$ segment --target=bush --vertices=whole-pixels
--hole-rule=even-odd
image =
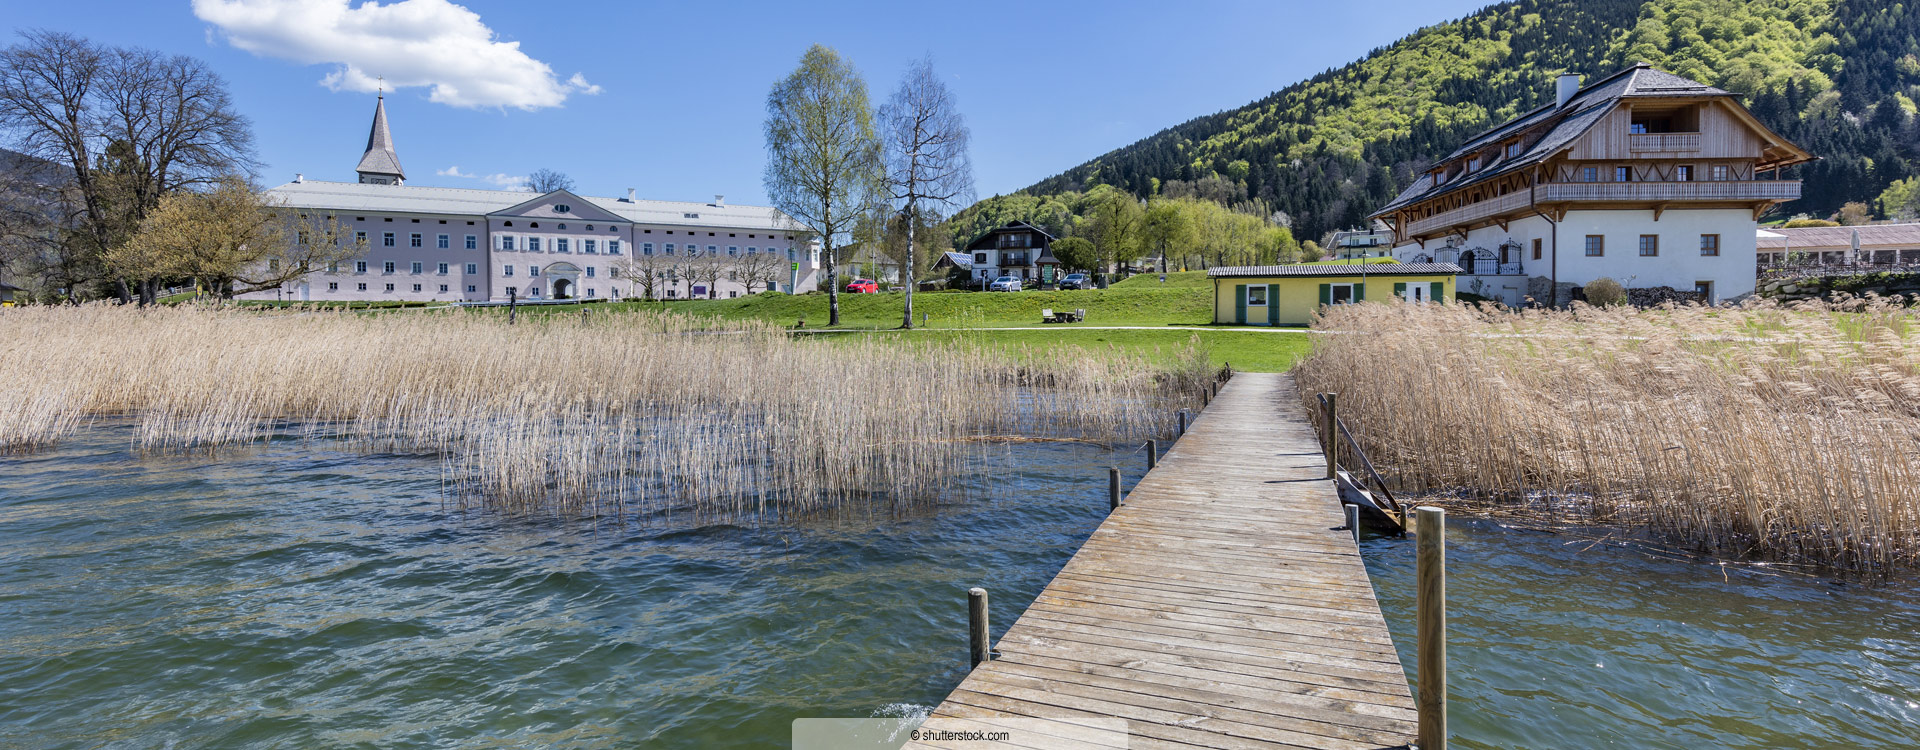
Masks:
[[[1605,307],[1624,304],[1628,301],[1625,289],[1616,281],[1606,277],[1602,277],[1585,285],[1584,292],[1587,302],[1592,305]]]
[[[1825,227],[1841,226],[1838,222],[1820,219],[1795,219],[1785,222],[1781,228]]]

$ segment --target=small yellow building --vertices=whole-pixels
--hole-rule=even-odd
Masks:
[[[16,302],[16,294],[23,293],[27,290],[0,282],[0,306],[9,307],[14,306]]]
[[[1415,264],[1322,265],[1306,264],[1212,268],[1207,272],[1214,285],[1214,323],[1219,324],[1287,326],[1308,326],[1313,313],[1323,306],[1397,297],[1410,302],[1445,301],[1455,298],[1455,277],[1462,270],[1449,262]]]

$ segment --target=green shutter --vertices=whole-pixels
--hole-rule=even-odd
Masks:
[[[1235,322],[1239,325],[1245,325],[1247,316],[1246,314],[1247,300],[1246,291],[1248,286],[1246,284],[1235,285],[1236,307],[1236,315]]]
[[[1406,294],[1407,286],[1405,282],[1395,282],[1393,292],[1395,297],[1404,300],[1406,299]]]
[[[1278,297],[1279,288],[1279,284],[1267,284],[1267,311],[1268,325],[1273,326],[1279,325]]]
[[[1431,282],[1431,300],[1437,302],[1445,302],[1444,282]]]
[[[1324,283],[1319,285],[1319,304],[1322,306],[1332,305],[1331,284]]]
[[[1361,302],[1365,300],[1365,283],[1355,283],[1353,286],[1353,302]]]

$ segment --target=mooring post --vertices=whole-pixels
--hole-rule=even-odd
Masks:
[[[517,289],[515,290],[510,290],[509,297],[509,321],[510,325],[514,324],[517,310]]]
[[[1147,467],[1150,471],[1157,466],[1158,448],[1157,440],[1153,439],[1149,439],[1146,444],[1147,452]]]
[[[1356,542],[1360,541],[1360,529],[1359,506],[1351,503],[1345,503],[1343,507],[1347,524]]]
[[[980,587],[973,587],[968,590],[969,606],[969,620],[971,667],[977,667],[980,663],[991,660],[989,640],[988,601],[988,591]]]
[[[1115,467],[1109,467],[1109,481],[1108,485],[1110,505],[1110,511],[1118,509],[1122,503],[1120,471]]]
[[[1187,410],[1183,409],[1178,412],[1178,428],[1177,437],[1183,437],[1187,430],[1188,424],[1188,415]]]
[[[1429,505],[1416,508],[1417,562],[1417,706],[1419,747],[1423,750],[1445,750],[1448,738],[1446,685],[1445,538],[1445,511]]]
[[[1324,399],[1323,440],[1325,448],[1327,467],[1326,478],[1333,479],[1336,475],[1338,458],[1337,451],[1337,393],[1322,393]]]

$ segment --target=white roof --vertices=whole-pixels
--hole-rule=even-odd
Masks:
[[[1763,229],[1756,229],[1756,237],[1760,239],[1777,239],[1786,237],[1788,235],[1773,232]]]
[[[498,212],[530,201],[537,195],[522,191],[370,184],[306,180],[279,185],[267,191],[291,207],[348,211],[480,216]],[[709,203],[639,200],[629,202],[621,199],[583,196],[585,200],[630,222],[654,225],[677,225],[794,231],[781,213],[771,207],[729,204],[721,207]],[[688,218],[685,214],[696,214],[698,218]]]

